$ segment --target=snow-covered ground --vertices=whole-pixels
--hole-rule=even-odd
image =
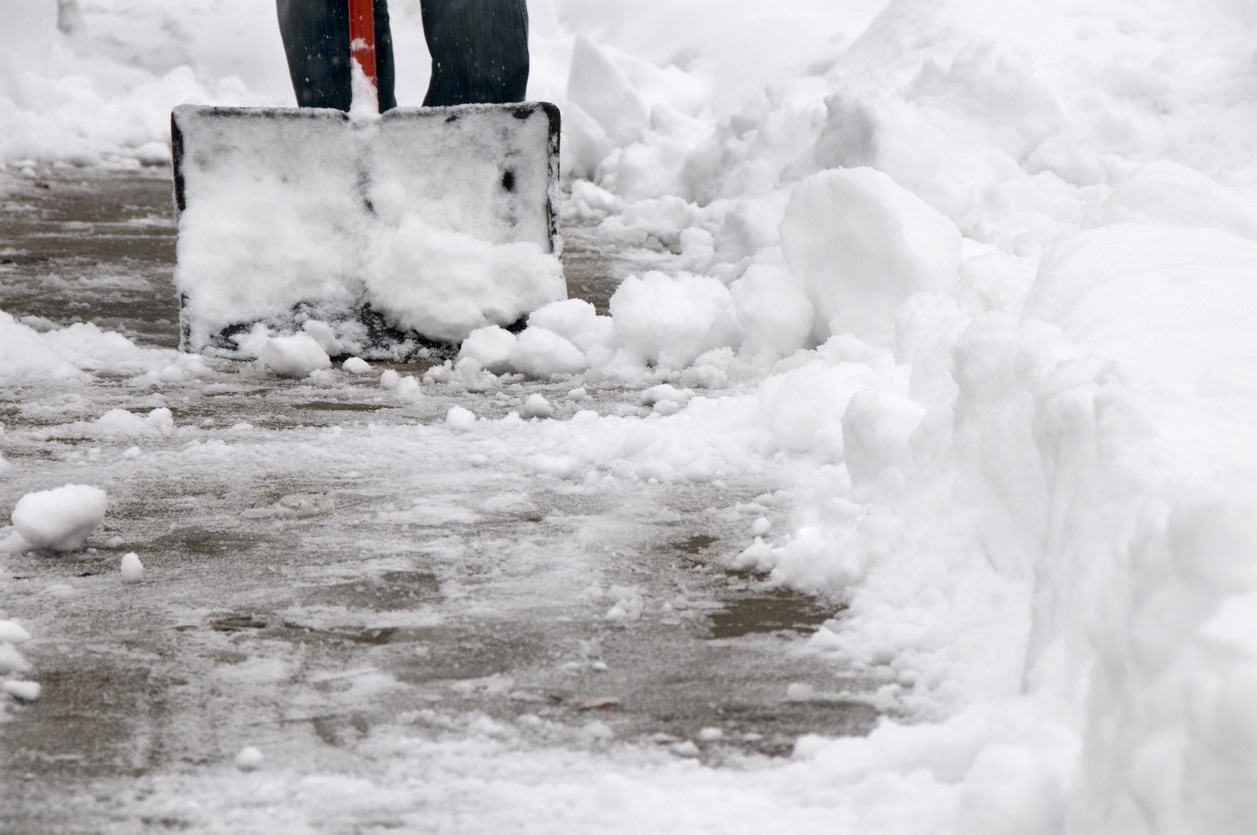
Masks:
[[[976,833],[1242,833],[1257,813],[1257,305],[1257,87],[1252,48],[1257,6],[1240,0],[1052,0],[894,0],[882,2],[699,0],[533,0],[531,96],[562,107],[568,220],[599,224],[606,237],[654,241],[674,256],[620,286],[605,317],[573,301],[544,309],[518,337],[491,329],[473,335],[459,367],[406,386],[417,397],[491,369],[641,389],[656,406],[649,417],[581,413],[566,419],[489,422],[463,409],[423,429],[454,445],[483,432],[500,439],[509,470],[584,480],[588,472],[633,482],[719,482],[790,463],[780,521],[751,531],[727,562],[848,605],[847,616],[815,634],[812,649],[880,686],[873,701],[894,714],[866,738],[800,738],[792,759],[745,769],[717,768],[637,752],[518,747],[510,729],[371,741],[389,771],[354,779],[263,768],[167,778],[166,794],[217,812],[224,832],[271,819],[298,831],[399,816],[411,827],[442,830]],[[9,175],[36,177],[51,164],[141,166],[163,158],[169,108],[180,101],[285,104],[287,84],[270,5],[246,0],[79,0],[58,31],[52,2],[22,11],[0,36],[0,157]],[[184,385],[206,371],[196,358],[174,356],[86,327],[19,322],[0,312],[0,381],[44,391],[40,420],[95,435],[124,432],[138,439],[178,430],[153,417],[163,385]],[[416,2],[394,4],[403,104],[419,100],[426,78]],[[133,403],[73,405],[97,375],[143,380]],[[37,620],[0,627],[10,685],[30,677],[15,643],[41,630]],[[40,482],[36,456],[0,462],[9,484]],[[448,817],[406,818],[436,797],[448,805]]]

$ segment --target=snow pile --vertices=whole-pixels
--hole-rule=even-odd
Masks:
[[[78,484],[67,484],[62,487],[28,494],[19,499],[12,512],[11,519],[14,529],[31,547],[55,551],[71,551],[83,548],[89,535],[104,520],[107,504],[106,492],[97,487]]]

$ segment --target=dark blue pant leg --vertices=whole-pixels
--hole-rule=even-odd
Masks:
[[[500,103],[524,101],[529,70],[528,35],[528,20],[525,0],[422,0],[421,10],[426,39],[432,58],[432,74],[424,105],[435,106],[471,103]]]
[[[324,107],[348,111],[352,102],[349,38],[348,0],[277,0],[279,24],[298,105],[302,107]],[[391,33],[386,0],[374,0],[378,94],[381,112],[395,107],[394,82],[395,77]]]

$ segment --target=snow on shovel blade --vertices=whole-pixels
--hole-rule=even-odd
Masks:
[[[511,326],[542,305],[566,297],[555,214],[558,174],[559,111],[552,104],[517,104],[393,109],[378,119],[354,120],[339,110],[178,106],[172,114],[175,196],[179,217],[175,284],[180,297],[181,348],[233,358],[256,356],[265,337],[308,328],[331,344],[330,353],[400,361],[428,347],[458,345],[473,329],[492,324]]]

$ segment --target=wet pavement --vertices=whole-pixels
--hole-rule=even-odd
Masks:
[[[728,572],[723,561],[749,544],[749,521],[775,512],[772,474],[710,482],[643,484],[605,476],[579,485],[493,461],[503,451],[488,441],[441,448],[421,431],[459,404],[484,417],[502,417],[536,391],[550,397],[560,421],[582,408],[605,414],[645,415],[633,392],[590,387],[588,402],[565,400],[570,383],[512,383],[487,392],[436,388],[418,404],[399,405],[369,376],[327,388],[273,378],[245,363],[212,361],[210,377],[170,383],[159,398],[192,438],[81,438],[58,427],[115,408],[153,408],[154,394],[102,373],[71,403],[50,392],[0,391],[0,450],[11,465],[0,488],[0,507],[10,508],[25,491],[73,481],[108,485],[111,512],[86,551],[62,556],[33,552],[0,559],[0,611],[29,625],[36,638],[23,648],[44,695],[32,704],[12,704],[0,724],[0,832],[45,832],[183,828],[179,820],[140,820],[111,787],[120,779],[221,768],[248,744],[272,758],[352,772],[357,743],[400,722],[419,734],[467,716],[484,716],[532,731],[535,745],[553,744],[553,728],[598,726],[617,741],[644,742],[716,765],[745,756],[787,756],[798,735],[866,733],[877,716],[856,698],[790,699],[787,690],[832,694],[861,687],[805,648],[805,638],[838,612],[838,605],[769,587],[757,577]],[[171,281],[175,233],[167,171],[72,173],[0,184],[0,308],[38,328],[90,321],[148,346],[171,348],[177,344],[177,308]],[[572,293],[600,307],[636,262],[589,229],[567,229],[565,263]],[[142,553],[147,573],[139,586],[121,586],[116,563],[128,549]]]

